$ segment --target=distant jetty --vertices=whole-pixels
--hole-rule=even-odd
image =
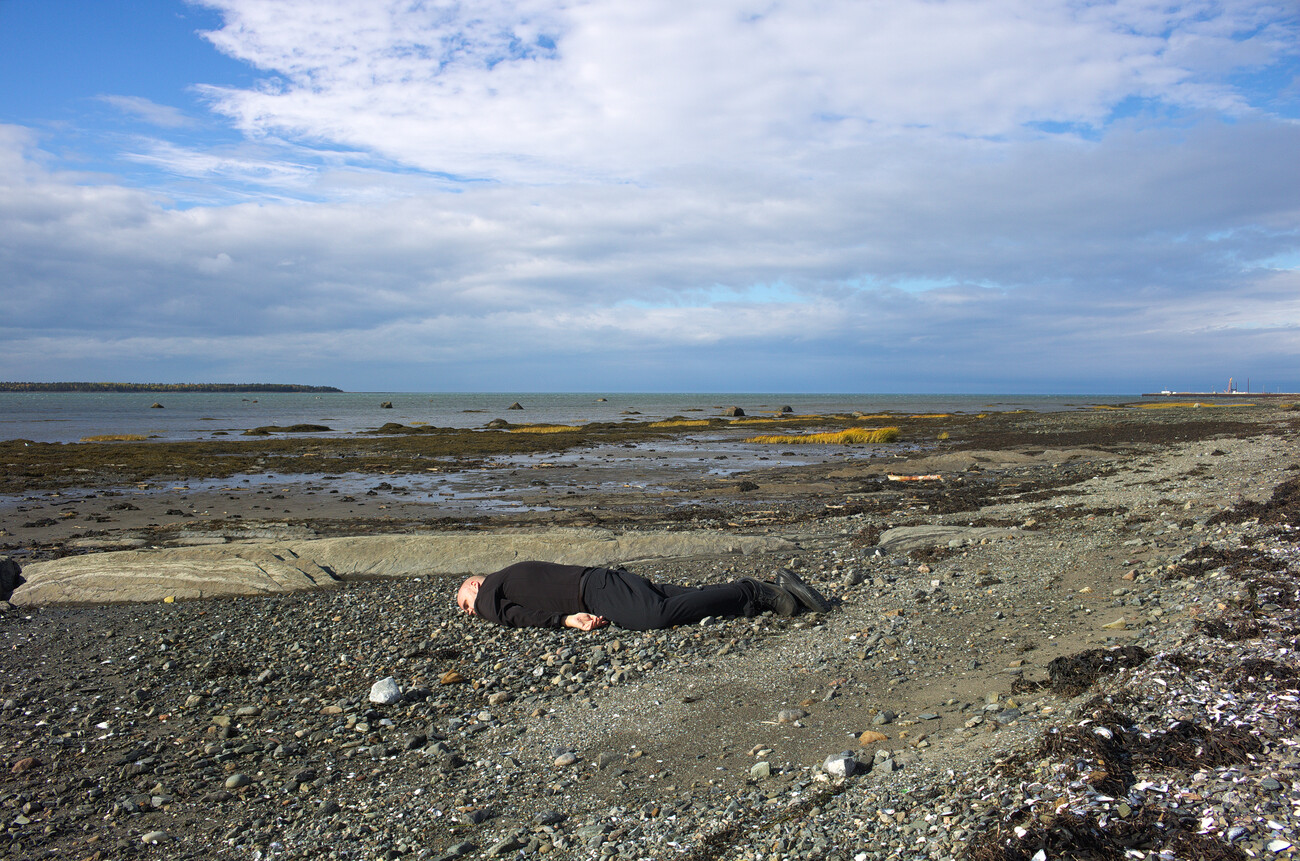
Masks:
[[[177,393],[188,392],[211,393],[342,393],[342,389],[326,386],[313,386],[290,384],[245,384],[199,383],[163,384],[147,383],[68,382],[0,382],[0,392],[17,392],[50,393],[62,392],[85,393]]]
[[[1248,399],[1300,399],[1300,393],[1268,392],[1242,392],[1238,391],[1224,392],[1201,392],[1164,391],[1160,392],[1142,393],[1141,397],[1166,397],[1206,399],[1215,398]]]

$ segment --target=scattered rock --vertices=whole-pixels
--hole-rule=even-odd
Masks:
[[[392,705],[401,701],[403,696],[401,689],[394,678],[390,676],[373,683],[369,693],[370,702],[383,705]]]

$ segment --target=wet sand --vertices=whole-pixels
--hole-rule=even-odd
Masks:
[[[861,508],[855,497],[901,489],[877,484],[880,476],[913,461],[959,452],[1090,448],[1118,456],[1181,440],[1263,432],[1262,418],[1291,415],[1272,407],[1109,410],[976,416],[834,418],[658,430],[639,425],[595,428],[572,434],[431,433],[324,440],[300,436],[178,443],[145,442],[31,446],[0,442],[0,462],[9,462],[0,503],[0,552],[23,562],[107,549],[177,545],[263,537],[318,537],[463,527],[600,525],[613,526],[692,522],[723,527],[781,522],[811,516],[837,505]],[[903,437],[893,446],[777,445],[743,442],[755,433],[802,433],[865,425],[898,425]],[[951,498],[954,486],[907,487],[921,498],[939,491]]]

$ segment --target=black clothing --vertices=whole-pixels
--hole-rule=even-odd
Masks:
[[[563,627],[565,616],[585,611],[629,630],[651,630],[693,623],[707,616],[753,616],[763,612],[753,583],[744,581],[695,587],[653,583],[623,569],[594,568],[539,562],[520,562],[487,576],[481,584],[474,606],[478,616],[511,627]]]
[[[753,616],[761,612],[756,603],[751,583],[739,582],[692,587],[669,584],[656,584],[623,569],[597,569],[592,570],[584,582],[583,597],[590,612],[603,617],[620,627],[635,630],[659,629],[694,623],[708,616]]]
[[[586,611],[581,596],[582,577],[589,569],[584,567],[531,561],[513,564],[486,577],[480,586],[474,605],[476,614],[490,621],[512,627],[564,627],[565,616]]]

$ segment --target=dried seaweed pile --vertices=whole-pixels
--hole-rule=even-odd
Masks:
[[[1291,524],[1300,522],[1300,478],[1281,484],[1267,503],[1247,503],[1222,516],[1227,523],[1249,520],[1282,527],[1239,548],[1202,547],[1183,558],[1170,575],[1200,577],[1215,569],[1244,587],[1241,600],[1220,604],[1221,613],[1196,620],[1189,641],[1171,653],[1154,656],[1137,647],[1086,651],[1049,664],[1050,688],[1068,697],[1094,686],[1100,692],[1078,708],[1077,723],[1047,731],[1039,748],[1007,759],[999,767],[1004,778],[1030,774],[1036,779],[1020,785],[1034,800],[1002,815],[996,826],[970,841],[965,861],[1116,861],[1133,858],[1187,859],[1191,861],[1241,861],[1250,856],[1235,844],[1247,830],[1243,820],[1224,816],[1231,806],[1203,788],[1215,783],[1254,789],[1255,810],[1268,811],[1267,793],[1258,791],[1264,780],[1248,778],[1281,756],[1294,758],[1300,717],[1300,669],[1295,648],[1300,642],[1300,593]],[[1288,852],[1293,844],[1280,836],[1269,843],[1272,852]]]

